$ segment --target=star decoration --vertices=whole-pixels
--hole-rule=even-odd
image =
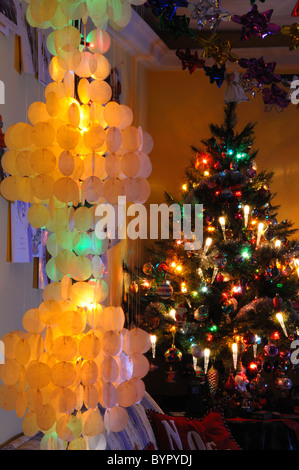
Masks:
[[[201,0],[195,4],[190,3],[188,8],[192,9],[191,14],[191,18],[197,20],[198,28],[201,29],[208,24],[211,30],[215,30],[221,21],[230,21],[231,17],[230,13],[220,7],[220,0]]]
[[[255,4],[248,13],[241,16],[237,15],[232,16],[232,21],[242,25],[242,29],[241,40],[243,41],[253,37],[257,37],[264,38],[270,34],[276,34],[280,32],[280,28],[277,24],[270,23],[271,15],[272,17],[273,10],[268,10],[262,13],[259,12],[257,7]]]
[[[197,51],[193,54],[191,54],[190,50],[188,49],[187,48],[185,52],[178,50],[176,52],[177,57],[182,61],[182,70],[188,69],[191,75],[195,70],[197,69],[195,68],[203,68],[205,62],[204,60],[199,58],[198,55]]]

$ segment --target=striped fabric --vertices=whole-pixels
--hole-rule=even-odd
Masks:
[[[129,421],[127,427],[122,431],[118,433],[110,433],[105,435],[107,442],[106,450],[142,450],[150,443],[154,444],[155,449],[158,449],[155,437],[150,423],[145,410],[149,409],[162,413],[161,409],[148,393],[146,392],[141,402],[126,409],[129,416]],[[100,407],[101,413],[103,417],[105,410]]]

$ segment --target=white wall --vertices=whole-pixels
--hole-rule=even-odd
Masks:
[[[38,306],[41,300],[41,291],[32,288],[33,276],[33,264],[20,264],[6,263],[7,221],[8,205],[7,201],[0,197],[0,338],[6,333],[18,329],[22,329],[22,318],[25,312],[30,308]],[[5,83],[5,104],[0,104],[0,111],[3,121],[3,132],[13,123],[26,120],[26,111],[31,103],[41,99],[44,87],[32,76],[25,74],[19,75],[14,69],[14,36],[11,32],[8,37],[0,34],[0,58],[1,62],[0,79]],[[15,412],[6,412],[0,408],[0,444],[22,431],[21,420],[17,418]]]
[[[0,196],[0,338],[6,333],[18,329],[22,329],[22,317],[29,308],[38,307],[42,299],[42,292],[32,288],[33,274],[33,264],[14,264],[6,262],[7,220],[8,203]],[[4,131],[11,125],[20,121],[27,121],[27,109],[33,101],[44,101],[43,92],[44,88],[33,76],[26,74],[19,75],[14,69],[14,36],[11,32],[7,38],[0,33],[0,79],[5,83],[5,104],[0,106],[0,113],[3,117]],[[107,55],[112,67],[121,67],[122,90],[122,103],[130,106],[134,114],[134,124],[137,128],[140,124],[146,131],[146,70],[131,57],[113,37],[111,47]],[[16,417],[15,411],[5,412],[0,407],[0,445],[22,431],[22,420]]]

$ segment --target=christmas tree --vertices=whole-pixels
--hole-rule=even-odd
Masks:
[[[258,153],[253,147],[255,124],[250,123],[238,132],[236,103],[229,103],[225,108],[223,125],[210,124],[211,136],[206,140],[201,140],[201,148],[193,147],[194,156],[186,172],[180,201],[165,192],[167,204],[203,204],[203,244],[199,250],[186,250],[182,239],[159,240],[151,251],[147,262],[142,268],[129,273],[131,283],[127,299],[131,306],[135,305],[134,296],[140,298],[140,306],[142,327],[152,335],[154,357],[161,356],[169,365],[169,376],[182,361],[189,362],[190,378],[196,377],[206,384],[210,401],[218,401],[226,397],[247,395],[251,397],[264,391],[263,373],[273,372],[276,389],[289,391],[293,384],[287,375],[288,368],[294,368],[290,360],[292,340],[296,339],[299,320],[295,307],[299,283],[298,275],[297,242],[291,236],[296,232],[291,221],[277,219],[279,206],[273,204],[274,195],[269,191],[273,173],[265,171],[258,172],[255,161]]]

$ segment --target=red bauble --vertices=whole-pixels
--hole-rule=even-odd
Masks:
[[[226,392],[233,395],[238,390],[238,386],[232,374],[231,373],[224,387]]]
[[[275,294],[277,295],[273,298],[273,305],[275,309],[275,310],[279,311],[281,310],[283,305],[283,301],[281,297],[280,298],[279,294]]]
[[[256,340],[255,334],[249,331],[250,332],[245,333],[242,339],[244,344],[249,345],[255,344]]]
[[[292,11],[291,16],[294,17],[298,17],[299,15],[299,2],[298,0],[293,10]]]
[[[251,380],[257,376],[258,372],[258,366],[255,362],[251,362],[246,369],[246,375],[249,380]]]

